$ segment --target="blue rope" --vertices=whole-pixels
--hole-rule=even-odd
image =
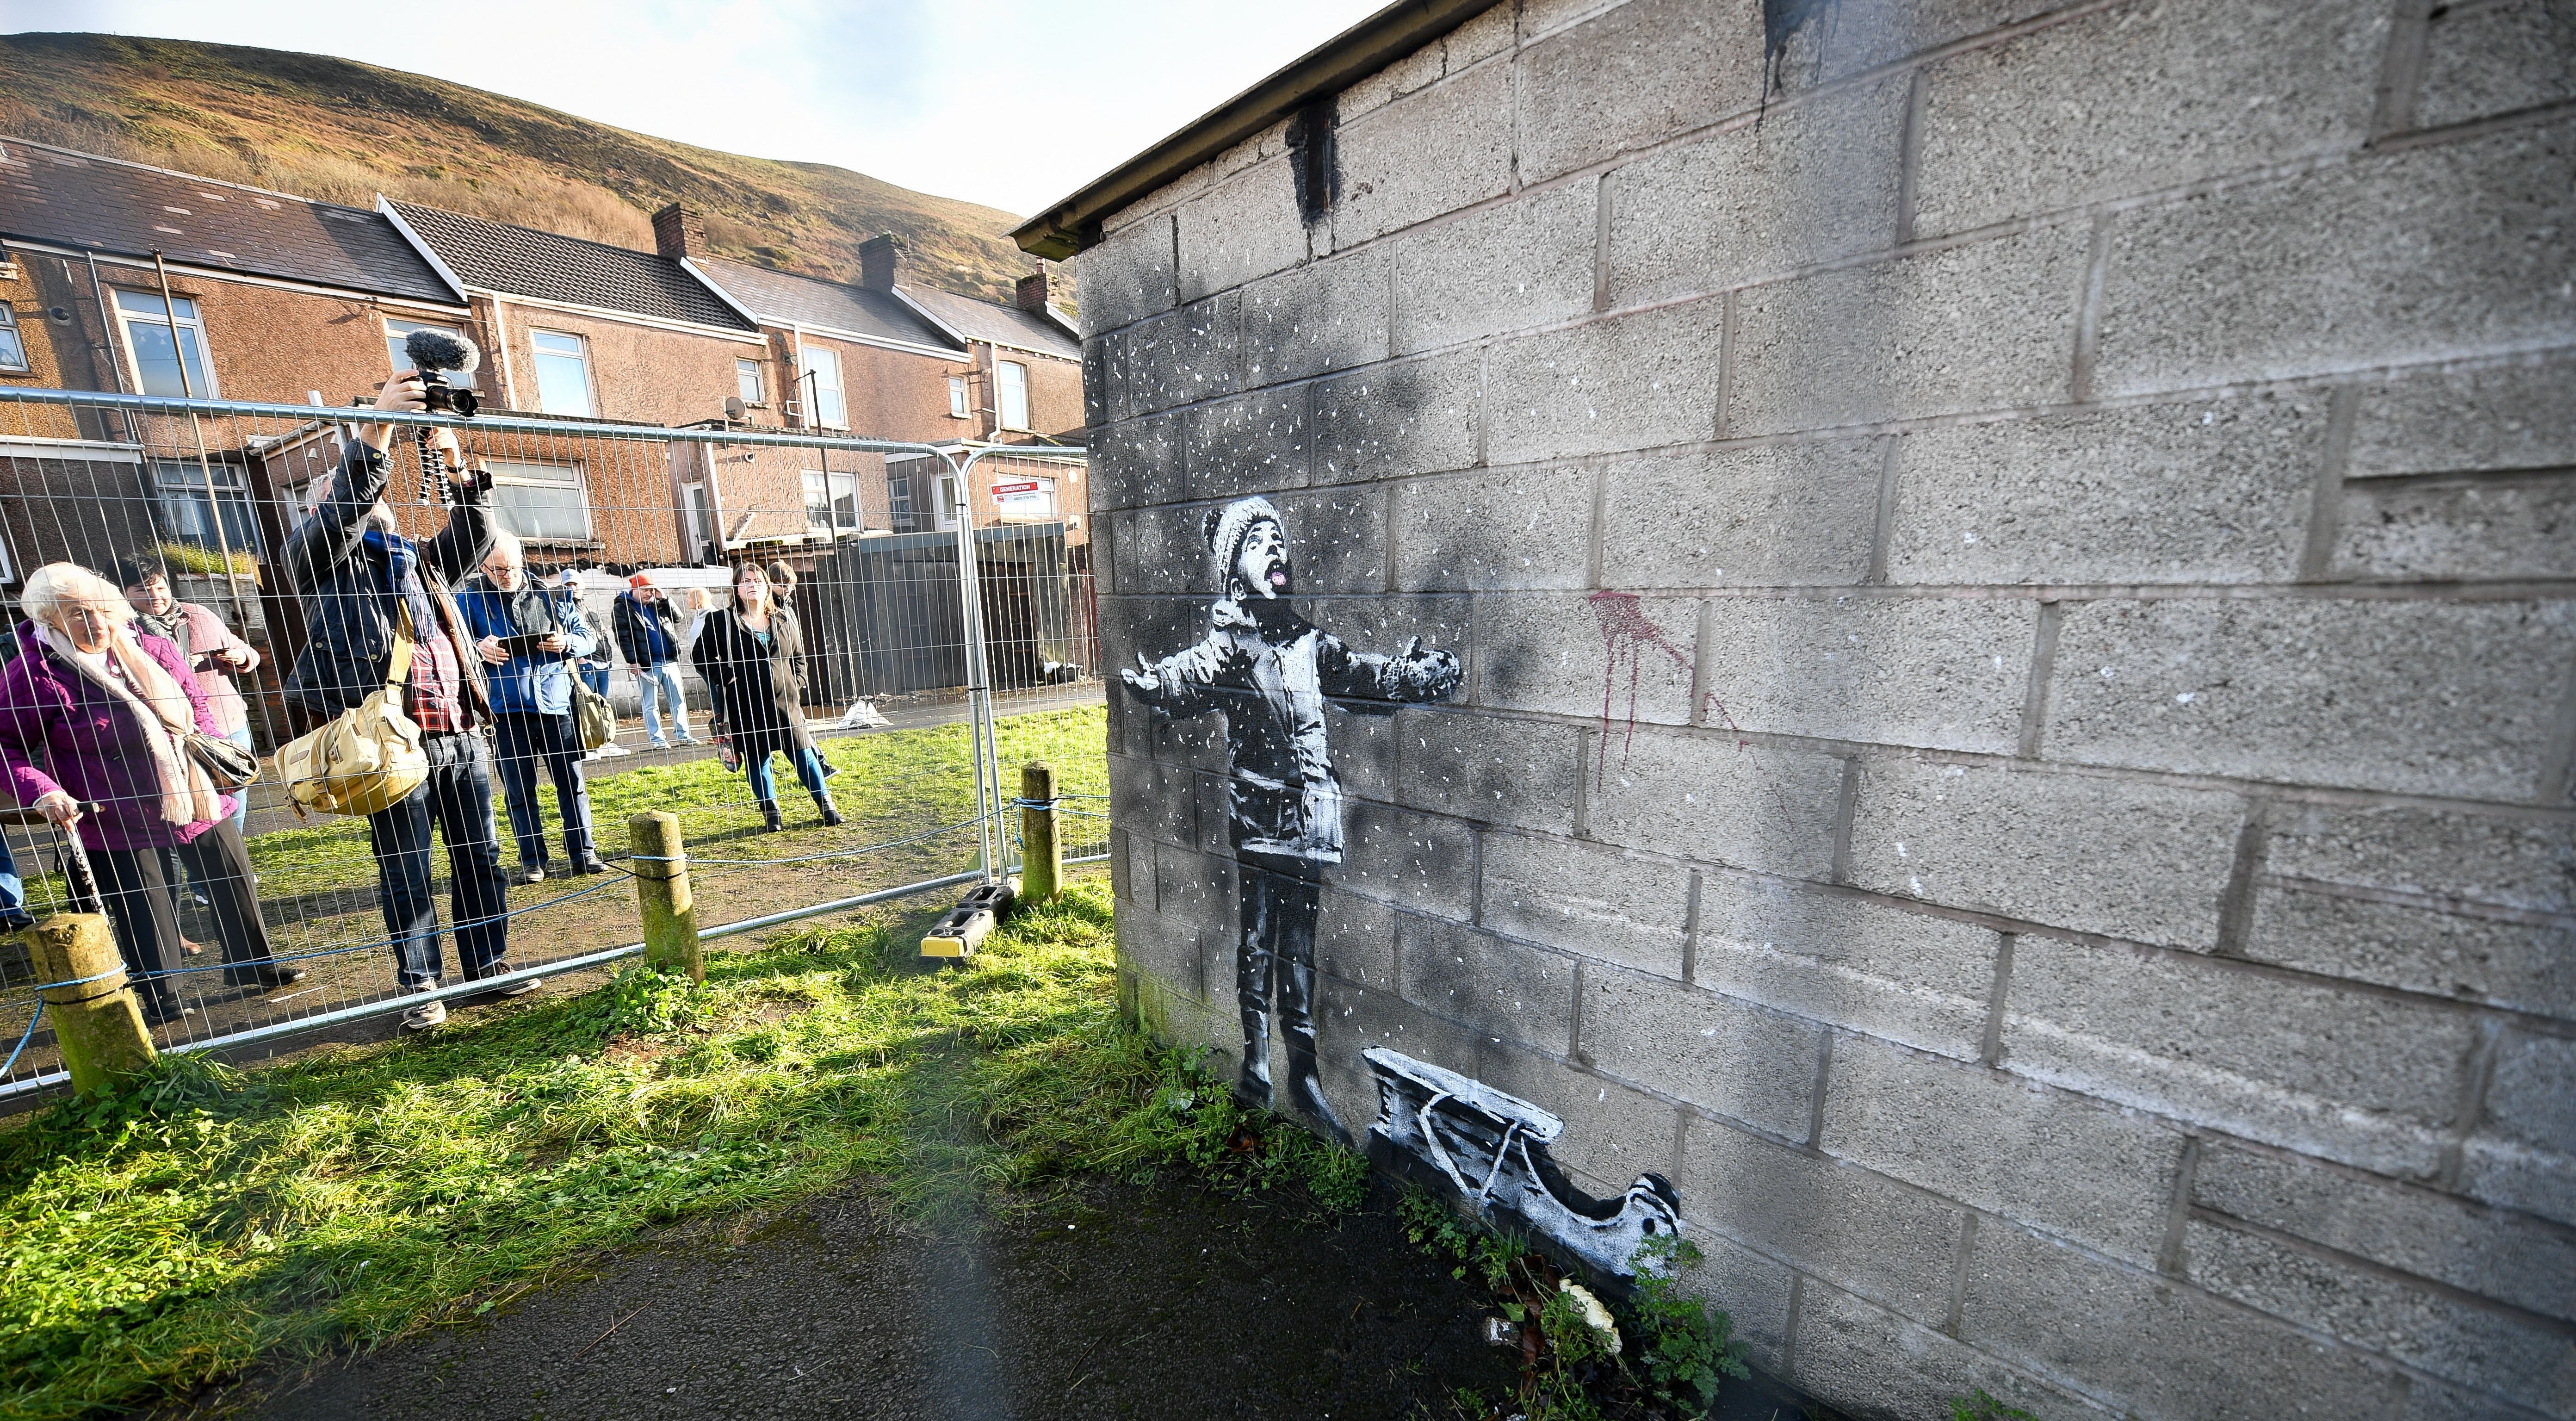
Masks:
[[[43,991],[64,987],[81,985],[102,980],[125,970],[121,964],[104,972],[87,977],[42,984],[34,988],[36,1008],[16,1045],[11,1050],[5,1061],[0,1061],[0,1079],[6,1079],[17,1060],[29,1043],[42,1019],[45,1002],[41,995]]]
[[[761,866],[788,865],[870,854],[948,835],[984,822],[986,816],[978,815],[948,826],[899,839],[853,849],[832,851],[803,856],[769,859],[738,859],[706,858],[689,855],[675,857],[629,854],[626,860],[634,862],[678,862],[690,865],[731,866]]]
[[[590,887],[494,915],[469,919],[451,924],[447,930],[453,932],[509,919],[583,898],[617,886],[616,879],[608,879]],[[363,952],[392,945],[398,938],[389,935],[350,946],[267,958],[266,963],[294,962]],[[150,980],[212,971],[239,970],[259,967],[261,963],[219,962],[190,967],[174,968],[138,974],[136,980]],[[618,876],[631,879],[634,875],[624,870],[617,870]]]

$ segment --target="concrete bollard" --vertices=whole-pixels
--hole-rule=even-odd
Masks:
[[[704,981],[704,960],[685,857],[685,846],[677,816],[667,811],[647,811],[629,818],[631,869],[636,879],[643,926],[646,962],[661,971],[685,973],[692,981]]]
[[[1021,798],[1030,803],[1022,808],[1023,867],[1021,877],[1021,900],[1033,902],[1052,901],[1060,891],[1063,874],[1063,857],[1056,810],[1056,776],[1051,763],[1031,762],[1023,766]]]
[[[25,931],[40,981],[78,983],[41,992],[44,1011],[76,1094],[88,1095],[112,1083],[114,1078],[149,1067],[157,1054],[117,950],[107,917],[96,914],[58,914]]]

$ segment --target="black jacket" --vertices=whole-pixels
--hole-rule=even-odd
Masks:
[[[648,653],[647,616],[657,620],[672,652],[666,660],[674,662],[686,659],[689,652],[682,629],[666,598],[647,607],[631,588],[616,597],[612,604],[612,632],[620,653],[628,665],[648,667],[657,664]]]
[[[300,601],[308,642],[285,681],[286,699],[310,712],[326,717],[354,707],[383,685],[390,666],[397,605],[385,553],[365,543],[366,516],[383,494],[391,474],[387,457],[353,440],[324,500],[289,536],[278,562]],[[445,529],[418,547],[418,574],[450,638],[462,673],[460,692],[474,719],[487,719],[491,711],[479,660],[449,585],[476,571],[492,545],[492,523],[479,501],[456,506]],[[459,488],[460,497],[473,498],[470,483]]]
[[[780,607],[770,615],[771,644],[765,652],[730,608],[711,611],[690,654],[691,663],[710,689],[726,735],[747,753],[762,745],[790,751],[812,747],[814,743],[800,711],[805,678],[800,627],[793,613]]]

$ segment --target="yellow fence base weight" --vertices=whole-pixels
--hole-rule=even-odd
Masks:
[[[148,1068],[157,1055],[104,916],[93,914],[58,914],[25,931],[40,981],[76,982],[41,993],[44,1011],[75,1092],[85,1096],[113,1083],[114,1078]]]
[[[925,958],[964,958],[972,955],[983,940],[992,932],[1017,899],[1021,880],[1016,875],[1001,882],[977,887],[937,923],[922,940],[919,955]]]

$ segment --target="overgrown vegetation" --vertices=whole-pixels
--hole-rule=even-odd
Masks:
[[[1242,1111],[1187,1060],[1118,1022],[1106,884],[1077,883],[1058,904],[1025,909],[962,967],[926,973],[881,925],[788,933],[751,952],[711,954],[704,986],[633,967],[600,991],[471,1013],[432,1034],[245,1073],[178,1056],[111,1097],[59,1105],[0,1133],[0,1415],[50,1418],[176,1397],[269,1356],[291,1362],[346,1343],[370,1344],[491,1309],[655,1228],[744,1226],[816,1192],[862,1178],[916,1211],[1041,1198],[1077,1175],[1186,1166],[1235,1189],[1300,1191],[1321,1212],[1355,1207],[1367,1187],[1364,1162]]]
[[[1473,1222],[1427,1192],[1414,1189],[1400,1204],[1409,1239],[1427,1254],[1451,1264],[1454,1278],[1477,1277],[1490,1290],[1504,1319],[1516,1330],[1523,1378],[1516,1395],[1491,1399],[1464,1389],[1453,1400],[1460,1415],[1490,1421],[1514,1415],[1529,1421],[1628,1421],[1645,1418],[1700,1418],[1713,1411],[1723,1379],[1749,1376],[1731,1336],[1731,1318],[1687,1293],[1684,1280],[1704,1259],[1696,1246],[1670,1234],[1651,1239],[1639,1251],[1633,1292],[1622,1302],[1606,1303],[1560,1272],[1521,1235]]]

